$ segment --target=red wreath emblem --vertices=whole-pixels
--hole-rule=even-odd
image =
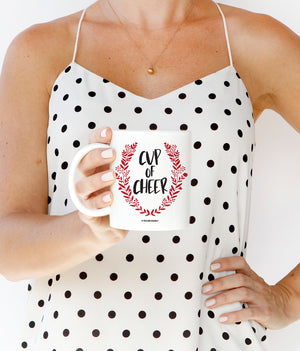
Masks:
[[[169,206],[174,203],[179,193],[182,189],[182,181],[189,175],[185,172],[186,168],[182,166],[179,157],[180,153],[177,149],[177,145],[171,145],[167,143],[164,143],[165,147],[165,150],[169,157],[172,164],[171,176],[172,184],[169,191],[168,195],[163,199],[161,204],[158,208],[150,209],[144,209],[140,204],[138,199],[133,195],[131,187],[129,184],[130,176],[129,162],[130,162],[136,150],[138,144],[137,142],[130,145],[126,144],[125,148],[122,152],[122,157],[120,165],[115,168],[116,176],[119,185],[119,189],[130,206],[134,207],[138,211],[146,216],[150,215],[154,216],[161,213],[163,211]]]

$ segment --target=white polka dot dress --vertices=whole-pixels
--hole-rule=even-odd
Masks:
[[[227,325],[219,323],[218,318],[222,313],[237,310],[247,306],[240,303],[229,304],[213,309],[206,308],[204,303],[206,296],[202,295],[201,288],[204,283],[233,272],[212,273],[209,268],[212,261],[221,257],[236,255],[245,255],[248,230],[252,177],[253,153],[255,145],[253,110],[245,85],[233,66],[224,15],[217,4],[223,19],[231,65],[154,99],[148,99],[137,95],[84,68],[75,61],[78,37],[72,62],[60,74],[54,84],[50,100],[47,150],[49,185],[49,215],[64,215],[76,210],[69,196],[67,182],[70,163],[80,148],[87,144],[89,134],[97,128],[109,126],[113,129],[142,130],[188,130],[192,131],[191,154],[191,201],[190,224],[185,230],[165,232],[152,232],[130,231],[124,241],[71,269],[55,276],[33,280],[28,283],[28,309],[18,350],[37,351],[252,351],[265,350],[266,330],[254,320]],[[80,31],[81,20],[78,27],[78,36]]]

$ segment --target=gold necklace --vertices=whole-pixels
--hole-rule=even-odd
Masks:
[[[194,2],[192,0],[191,2],[189,10],[187,13],[187,14],[181,23],[177,26],[175,31],[171,38],[169,40],[166,45],[153,64],[150,61],[139,48],[134,39],[133,39],[123,23],[118,15],[111,5],[109,0],[106,1],[110,4],[109,5],[115,14],[123,29],[124,29],[131,40],[142,55],[148,62],[150,62],[150,66],[147,70],[147,73],[151,75],[153,75],[155,72],[154,67],[158,60],[167,48],[169,45],[171,41],[175,36],[175,35],[179,29],[183,24],[186,20],[190,14],[192,10]]]

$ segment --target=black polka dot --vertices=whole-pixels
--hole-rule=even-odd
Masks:
[[[218,239],[217,237],[215,240],[215,245],[219,245],[220,241],[219,237]]]
[[[123,337],[127,337],[126,338],[130,336],[130,331],[128,330],[124,330],[122,333]]]
[[[174,242],[172,243],[178,244],[180,241],[180,237],[178,236],[174,236],[172,240]]]
[[[159,338],[161,336],[161,332],[157,330],[156,329],[153,333],[154,338]]]
[[[173,110],[170,108],[165,108],[165,110],[164,110],[166,114],[172,114]]]
[[[228,340],[229,338],[229,334],[227,332],[223,332],[222,335],[222,336],[224,340]]]
[[[119,129],[122,130],[123,130],[127,129],[127,125],[123,123],[119,125]]]
[[[189,127],[185,124],[183,124],[180,126],[180,130],[187,130],[188,128]]]
[[[82,78],[78,78],[77,80],[76,78],[76,83],[79,84],[82,82]]]
[[[207,196],[204,200],[204,204],[206,205],[210,205],[211,203],[211,199],[208,197]]]
[[[63,97],[63,101],[65,101],[69,98],[69,94],[65,94]]]
[[[26,349],[28,346],[27,342],[22,342],[21,346],[22,346],[23,349]]]
[[[45,306],[44,305],[44,300],[39,300],[38,302],[38,306],[41,307]]]
[[[188,291],[190,292],[186,292],[185,295],[185,299],[190,300],[193,296],[192,292]]]
[[[64,337],[68,337],[70,333],[71,332],[67,329],[64,329],[63,331],[63,335]]]
[[[65,298],[69,299],[70,298],[72,294],[71,295],[71,290],[70,292],[69,290],[65,292]]]
[[[265,334],[261,339],[262,342],[266,340],[267,338],[267,336]]]
[[[62,134],[63,133],[66,132],[67,128],[67,125],[64,125],[61,129]]]
[[[202,238],[202,242],[205,243],[206,243],[208,238],[207,235],[203,235]]]
[[[65,73],[67,73],[71,70],[71,66],[69,66],[65,69]]]
[[[157,125],[155,123],[151,123],[153,124],[150,124],[149,129],[152,130],[157,130]]]
[[[237,79],[238,77],[240,80],[240,77],[238,73],[236,72]]]
[[[92,91],[91,91],[87,94],[91,97],[95,97],[96,96],[96,92]]]
[[[112,281],[116,281],[118,279],[118,275],[116,273],[112,273],[110,276],[110,280]]]
[[[33,321],[32,320],[29,324],[30,329],[31,328],[34,328],[35,326],[35,322]]]
[[[122,91],[123,92],[119,92],[118,95],[119,98],[125,98],[126,97],[126,93]]]
[[[203,109],[200,107],[196,107],[195,110],[196,113],[199,114],[203,112]]]
[[[237,167],[236,166],[232,166],[231,168],[231,172],[234,174],[238,173],[237,172]]]
[[[75,112],[80,112],[82,109],[82,107],[78,105],[74,108]]]
[[[218,129],[218,125],[216,123],[212,123],[210,127],[212,130],[217,130]]]
[[[169,318],[171,319],[175,319],[177,316],[176,312],[175,311],[171,311],[169,314]]]
[[[46,339],[48,339],[49,334],[48,333],[46,330],[43,334],[43,338]]]
[[[53,87],[53,91],[57,91],[58,89],[58,85],[56,85]]]
[[[243,137],[243,133],[242,130],[239,129],[237,132],[239,137]]]
[[[222,180],[218,180],[217,185],[219,188],[222,187]]]
[[[199,79],[195,81],[196,86],[197,85],[201,85],[202,84],[202,80],[200,79]]]
[[[224,85],[227,87],[231,86],[229,85],[231,84],[227,81],[224,81]]]
[[[245,153],[243,156],[243,161],[246,162],[248,161],[248,157]]]
[[[132,297],[132,293],[130,292],[125,292],[124,296],[126,300],[127,299],[131,299]]]
[[[140,311],[138,314],[139,318],[143,319],[146,318],[146,312],[144,311]]]
[[[236,247],[235,246],[232,250],[232,253],[235,254],[238,252],[238,248]]]
[[[95,129],[96,125],[94,122],[90,122],[88,125],[88,128],[91,129]]]
[[[177,281],[178,279],[178,274],[174,273],[170,276],[170,279],[173,281]]]
[[[139,114],[143,112],[141,111],[143,111],[141,107],[137,107],[134,109],[135,113]]]
[[[126,257],[126,261],[128,262],[132,262],[134,260],[134,256],[132,254],[128,254]]]
[[[112,108],[110,106],[106,106],[105,105],[104,110],[106,113],[111,113],[112,112]]]
[[[85,272],[81,272],[79,275],[80,279],[85,280],[87,277],[87,273]]]
[[[199,149],[201,147],[201,143],[202,142],[198,141],[194,143],[194,147],[195,149]]]
[[[94,298],[96,299],[100,299],[102,297],[102,293],[100,291],[96,291],[94,294]]]
[[[186,338],[190,337],[191,333],[189,330],[185,330],[183,333],[183,336]]]
[[[190,216],[190,224],[194,224],[196,222],[196,218],[194,216]]]
[[[229,207],[229,206],[228,202],[224,202],[223,205],[223,207],[226,211]]]
[[[142,239],[143,242],[145,243],[149,243],[150,239],[151,238],[147,235],[144,235]]]
[[[140,279],[143,281],[149,280],[148,279],[148,274],[147,273],[143,273],[140,275]]]
[[[238,98],[235,100],[238,105],[241,105],[242,103],[240,99]]]
[[[185,99],[186,98],[186,94],[185,93],[181,93],[178,95],[179,99]]]
[[[213,274],[209,274],[208,276],[208,280],[211,281],[215,279],[214,275]]]
[[[55,311],[53,314],[54,319],[57,319],[59,315],[58,311]]]
[[[73,143],[73,145],[76,149],[77,148],[80,146],[80,142],[77,140],[76,139]]]
[[[99,262],[103,261],[104,257],[102,253],[101,253],[97,255],[96,255],[95,259]]]
[[[197,186],[198,182],[198,180],[194,178],[191,180],[191,185],[193,186]]]
[[[199,279],[202,280],[203,280],[204,274],[202,271],[199,276]]]
[[[163,296],[161,292],[159,292],[155,293],[155,296],[154,296],[156,300],[161,300]]]
[[[210,318],[214,318],[215,316],[214,312],[211,310],[210,309],[207,313]]]
[[[94,329],[92,332],[93,337],[99,337],[100,333],[101,332],[97,329]]]
[[[224,112],[226,115],[231,115],[231,111],[229,109],[225,109]]]
[[[158,255],[156,259],[157,259],[157,261],[161,263],[162,262],[166,259],[165,258],[163,255]]]
[[[211,168],[214,166],[214,161],[213,160],[209,160],[207,163],[207,165],[210,169]]]
[[[227,143],[226,142],[223,146],[223,148],[226,152],[227,151],[230,149],[230,145]]]
[[[230,225],[229,228],[229,230],[231,233],[235,231],[235,229],[234,225]]]
[[[250,338],[246,338],[245,341],[246,345],[250,345],[252,342]]]
[[[77,314],[78,316],[78,317],[82,318],[85,317],[86,314],[84,310],[79,310]]]
[[[212,93],[211,93],[207,96],[211,99],[215,99],[216,98],[216,94]]]
[[[114,311],[109,311],[108,314],[109,318],[113,319],[114,318],[116,317],[116,312]]]
[[[54,114],[53,117],[53,121],[56,121],[57,119],[57,114]]]
[[[189,262],[192,262],[194,259],[194,255],[193,254],[189,254],[186,256],[186,260]]]

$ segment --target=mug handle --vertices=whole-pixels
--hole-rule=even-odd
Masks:
[[[106,144],[98,143],[93,143],[85,146],[81,149],[78,152],[74,157],[71,164],[68,177],[68,185],[69,193],[73,203],[79,211],[89,216],[94,217],[100,217],[105,216],[109,214],[111,209],[111,206],[106,207],[101,209],[90,209],[84,206],[80,200],[77,194],[75,187],[75,173],[79,163],[84,156],[89,152],[96,149],[101,148],[109,148],[110,146]]]

